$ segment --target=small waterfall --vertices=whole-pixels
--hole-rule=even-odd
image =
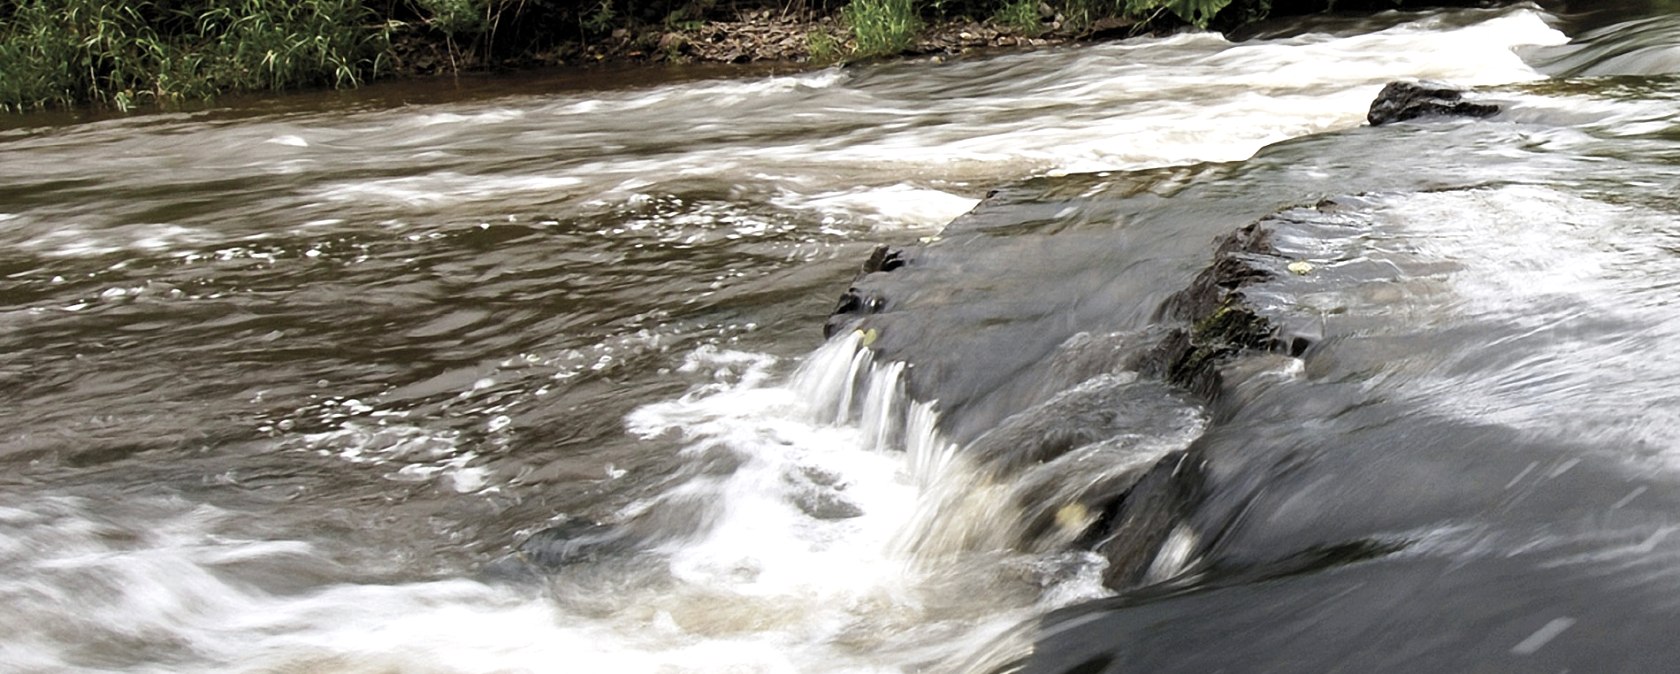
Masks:
[[[906,364],[902,362],[877,363],[866,331],[858,330],[832,339],[812,354],[793,376],[793,387],[808,405],[816,423],[858,426],[865,449],[873,451],[903,451],[905,476],[920,492],[914,509],[892,546],[895,552],[912,561],[926,562],[961,552],[1003,550],[1013,540],[1021,518],[1009,484],[996,481],[961,461],[960,447],[939,432],[938,401],[911,400],[905,388]]]
[[[861,378],[870,371],[873,360],[873,351],[861,348],[864,333],[852,332],[827,342],[809,356],[793,377],[793,388],[812,411],[812,421],[819,423],[844,423],[850,419],[856,388]]]
[[[1186,447],[1204,432],[1207,422],[1203,409],[1168,385],[1126,372],[1098,374],[1005,420],[998,428],[965,448],[942,435],[938,400],[912,400],[906,389],[907,364],[878,361],[866,330],[838,336],[816,351],[796,373],[792,385],[806,402],[816,423],[857,428],[861,450],[903,452],[903,479],[916,490],[914,504],[891,543],[893,555],[927,567],[958,555],[1023,552],[1057,555],[1093,525],[1104,502],[1147,471],[1160,458]],[[1152,578],[1160,581],[1183,567],[1190,552],[1190,532],[1184,529],[1162,553]]]
[[[854,331],[827,342],[810,356],[794,375],[792,387],[809,407],[812,422],[831,425],[854,424],[864,433],[864,449],[875,450],[908,449],[906,432],[933,432],[932,404],[921,410],[906,407],[907,397],[904,386],[905,364],[898,361],[876,365],[873,351],[865,346],[869,336],[864,331]],[[918,416],[927,418],[919,423]]]
[[[934,445],[936,441],[918,435],[933,433],[936,422],[935,403],[917,403],[908,400],[904,382],[906,367],[901,361],[876,364],[873,351],[866,346],[867,332],[854,331],[829,341],[813,353],[794,374],[792,387],[808,407],[812,422],[833,425],[856,425],[863,433],[865,450],[911,450]],[[918,467],[911,472],[919,476],[923,471]]]
[[[903,418],[906,395],[904,383],[905,364],[901,362],[890,362],[874,369],[867,374],[867,382],[859,424],[865,434],[866,448],[874,450],[900,448],[907,437],[914,438],[913,434],[906,436],[906,430],[909,426]]]

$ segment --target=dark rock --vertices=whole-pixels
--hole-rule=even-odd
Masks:
[[[1450,86],[1437,83],[1395,81],[1385,86],[1370,106],[1367,119],[1371,126],[1376,126],[1430,116],[1442,116],[1487,117],[1498,113],[1501,109],[1496,105],[1475,103],[1463,100],[1463,92]]]
[[[1166,367],[1168,380],[1205,395],[1217,389],[1217,373],[1213,371],[1223,360],[1248,350],[1273,350],[1279,347],[1274,326],[1246,305],[1240,292],[1227,295],[1226,302],[1209,315],[1196,323],[1188,334],[1188,348]]]
[[[878,272],[890,272],[903,267],[906,263],[903,251],[894,249],[884,245],[878,245],[873,251],[862,267],[862,274],[866,274]]]
[[[1175,526],[1189,516],[1202,499],[1204,490],[1203,462],[1189,452],[1175,452],[1159,460],[1130,490],[1125,497],[1114,502],[1110,510],[1104,513],[1102,528],[1107,537],[1096,546],[1096,551],[1110,562],[1104,572],[1104,585],[1114,590],[1127,590],[1146,581],[1147,574]]]
[[[864,292],[853,286],[842,294],[824,325],[824,338],[832,337],[854,322],[856,316],[878,313],[886,307],[886,299],[877,295]],[[894,271],[906,265],[908,261],[904,252],[885,245],[877,245],[862,265],[854,281],[870,274]]]
[[[535,567],[549,569],[554,569],[576,563],[594,561],[602,557],[628,550],[632,544],[632,538],[624,529],[592,522],[574,521],[560,524],[534,534],[519,546],[517,553],[518,558]]]
[[[875,313],[884,307],[885,301],[881,297],[863,293],[854,287],[847,290],[840,298],[831,314],[860,314]]]
[[[1193,280],[1190,286],[1168,298],[1157,311],[1159,317],[1187,322],[1190,327],[1175,330],[1166,336],[1134,365],[1138,370],[1162,377],[1205,397],[1211,396],[1219,387],[1218,364],[1244,351],[1289,351],[1295,346],[1278,339],[1276,327],[1246,304],[1241,287],[1272,278],[1272,273],[1255,262],[1263,256],[1274,255],[1269,230],[1255,222],[1219,240],[1213,263]]]
[[[847,326],[854,322],[856,317],[880,312],[886,305],[886,300],[878,296],[862,292],[853,286],[843,293],[824,325],[824,337],[827,338],[839,333]]]
[[[1195,322],[1205,319],[1226,303],[1228,292],[1245,285],[1270,279],[1273,274],[1252,262],[1259,256],[1270,255],[1274,252],[1270,238],[1270,230],[1253,223],[1216,240],[1212,264],[1198,275],[1187,288],[1176,293],[1167,299],[1157,311],[1159,317]]]
[[[1075,449],[1122,435],[1154,436],[1167,433],[1178,421],[1176,411],[1184,407],[1171,388],[1157,382],[1132,380],[1125,377],[1101,377],[1066,391],[1041,404],[1009,417],[965,448],[970,460],[1001,475],[1016,475],[1032,466],[1054,461]]]

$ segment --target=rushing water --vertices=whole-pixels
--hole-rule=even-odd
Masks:
[[[0,137],[0,670],[24,672],[873,672],[986,670],[1013,661],[1035,671],[1325,671],[1655,671],[1671,660],[1680,455],[1679,340],[1680,146],[1675,16],[1631,12],[1569,15],[1515,7],[1272,25],[1245,42],[1198,34],[982,58],[659,83],[533,79],[469,81],[452,97],[394,87],[103,120],[11,117]],[[1271,317],[1315,345],[1304,354],[1244,358],[1212,404],[1125,367],[1063,381],[1115,348],[1104,337],[1150,331],[1158,306],[1210,261],[1213,238],[1260,218],[1274,228],[1279,254],[1315,265],[1249,292]],[[1079,495],[1193,445],[1208,464],[1210,495],[1153,557],[1140,594],[1104,588],[1104,559],[1073,540],[1089,519]],[[1477,87],[1509,109],[1494,119],[1360,128],[1367,103],[1385,81],[1421,77]],[[919,250],[871,328],[821,340],[823,319],[877,241]],[[1013,440],[1097,415],[1105,429],[1062,462],[1012,456]],[[1362,544],[1350,567],[1285,562]]]

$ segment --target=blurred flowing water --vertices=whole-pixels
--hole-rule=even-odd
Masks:
[[[1680,204],[1676,17],[1631,5],[1593,14],[1521,8],[1393,14],[1269,25],[1242,42],[1198,34],[933,63],[920,61],[731,79],[608,72],[388,86],[111,119],[21,115],[0,123],[0,670],[26,672],[984,671],[1009,663],[1038,671],[1387,670],[1640,671],[1672,657],[1677,481]],[[1213,238],[1260,218],[1272,224],[1281,253],[1316,265],[1250,293],[1272,316],[1316,345],[1298,357],[1247,359],[1212,406],[1132,372],[1108,372],[1067,392],[1034,388],[1068,341],[1148,327],[1156,307],[1209,262]],[[1041,506],[1063,521],[1061,484],[1194,445],[1209,459],[1214,493],[1150,572],[1155,594],[1116,597],[1100,583],[1104,560],[1061,538],[1017,545],[1019,511]],[[1015,414],[1099,388],[1130,414],[1126,433],[1092,443],[1091,466],[1045,467],[1008,486],[965,473],[966,455]],[[1360,128],[1367,103],[1387,80],[1424,77],[1473,87],[1508,108],[1492,120]],[[926,250],[877,330],[821,339],[822,321],[877,241]],[[1392,555],[1343,571],[1248,578],[1237,572],[1350,541],[1376,541]],[[559,561],[534,559],[527,540],[560,531],[608,542]],[[941,230],[998,187],[971,232]]]

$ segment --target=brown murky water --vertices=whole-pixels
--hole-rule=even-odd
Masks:
[[[1093,581],[1101,561],[1066,549],[1048,554],[973,548],[929,554],[904,534],[932,518],[986,515],[929,513],[930,463],[907,465],[904,445],[954,418],[886,431],[819,408],[840,401],[855,342],[819,350],[822,319],[876,241],[913,246],[1002,184],[1043,191],[1036,213],[1060,225],[1022,234],[1018,265],[1047,269],[1081,260],[1045,232],[1150,225],[1159,244],[1096,260],[1193,269],[1220,218],[1252,218],[1323,195],[1398,188],[1375,178],[1399,148],[1344,140],[1383,81],[1412,76],[1485,86],[1513,105],[1498,140],[1448,140],[1478,158],[1526,147],[1530,162],[1447,161],[1408,188],[1483,181],[1486,189],[1454,197],[1378,197],[1364,212],[1400,215],[1354,259],[1373,260],[1422,240],[1504,241],[1513,234],[1491,220],[1453,231],[1410,231],[1436,211],[1539,209],[1534,218],[1579,224],[1578,239],[1548,236],[1516,249],[1466,245],[1470,269],[1511,269],[1474,282],[1528,287],[1557,278],[1546,245],[1591,268],[1557,292],[1585,289],[1580,302],[1632,302],[1628,321],[1652,331],[1617,352],[1653,352],[1668,340],[1663,250],[1671,249],[1675,86],[1663,67],[1667,18],[1589,44],[1611,56],[1581,56],[1539,11],[1401,15],[1235,44],[1203,34],[961,61],[721,78],[709,71],[488,78],[248,100],[201,110],[111,118],[46,115],[0,119],[0,602],[0,669],[11,671],[897,671],[960,666],[1023,620],[1105,594]],[[1597,358],[1603,381],[1534,354],[1525,371],[1558,367],[1555,377],[1494,379],[1469,403],[1462,385],[1392,375],[1371,385],[1493,422],[1582,408],[1581,389],[1635,391],[1586,408],[1658,459],[1673,449],[1673,424],[1626,408],[1660,398],[1680,367]],[[624,556],[521,581],[485,578],[527,535],[560,522],[644,522],[659,534]],[[856,516],[821,516],[795,492],[840,484]],[[1421,370],[1465,358],[1470,339],[1419,349]],[[1191,409],[1163,436],[1196,438],[1207,418]],[[1033,307],[980,302],[978,311],[1031,321]],[[1434,249],[1392,261],[1423,279]],[[1320,133],[1312,139],[1250,157],[1266,144]],[[1579,306],[1540,303],[1542,317]],[[1424,301],[1411,310],[1457,315]]]

